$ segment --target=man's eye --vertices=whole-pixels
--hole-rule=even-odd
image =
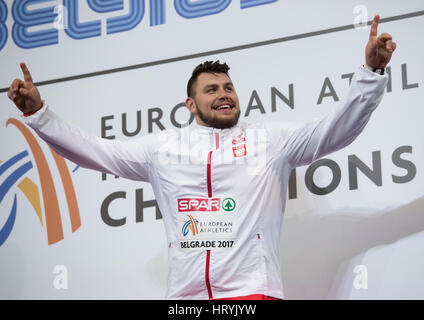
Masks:
[[[232,91],[232,88],[231,87],[227,87],[226,90],[230,92]]]
[[[216,90],[213,88],[211,88],[206,91],[208,92],[213,92]]]

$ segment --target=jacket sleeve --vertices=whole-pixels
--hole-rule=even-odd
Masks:
[[[335,110],[321,119],[296,126],[292,126],[290,130],[281,135],[284,141],[280,140],[282,149],[290,164],[295,167],[309,164],[318,159],[328,154],[336,151],[352,143],[357,136],[361,133],[368,121],[373,111],[376,109],[382,98],[387,84],[388,79],[387,75],[380,75],[360,67],[353,77],[350,89],[346,98],[339,104]]]
[[[22,117],[24,122],[28,125],[58,154],[82,167],[116,175],[133,180],[139,180],[149,182],[151,141],[152,139],[151,135],[141,137],[141,138],[123,142],[119,141],[100,138],[86,133],[79,128],[63,120],[46,105],[34,114],[27,117]]]

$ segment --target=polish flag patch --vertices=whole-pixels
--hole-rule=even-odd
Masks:
[[[247,152],[246,150],[246,146],[244,145],[240,145],[242,146],[233,147],[232,150],[233,148],[233,153],[234,157],[241,157],[246,156]]]
[[[245,137],[241,134],[233,138],[232,143],[232,148],[234,157],[241,157],[246,156],[247,152],[245,143],[246,141]]]

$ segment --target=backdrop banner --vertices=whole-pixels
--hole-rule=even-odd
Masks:
[[[172,128],[176,130],[193,119],[185,106],[187,81],[196,65],[207,60],[226,62],[240,100],[242,122],[286,121],[307,121],[324,116],[338,106],[346,95],[354,72],[365,63],[365,48],[374,14],[381,15],[378,33],[389,32],[398,46],[387,69],[389,80],[384,98],[360,136],[346,148],[292,172],[281,238],[282,273],[286,299],[424,299],[424,176],[423,109],[424,44],[419,40],[424,26],[423,1],[368,0],[358,1],[196,0],[0,0],[0,299],[164,299],[167,279],[167,242],[161,215],[150,185],[88,170],[53,154],[49,146],[22,122],[19,111],[5,94],[14,78],[23,78],[18,62],[26,62],[43,99],[58,115],[88,132],[107,139],[127,140]]]

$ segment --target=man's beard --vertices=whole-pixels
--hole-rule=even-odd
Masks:
[[[212,115],[208,115],[204,113],[197,107],[197,115],[198,113],[200,119],[206,124],[212,127],[219,129],[223,129],[230,128],[236,125],[238,122],[240,115],[240,110],[236,110],[238,111],[231,117],[219,118]],[[196,101],[196,106],[198,106],[197,102]]]

